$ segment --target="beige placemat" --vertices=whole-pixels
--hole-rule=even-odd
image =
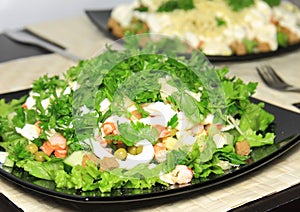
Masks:
[[[85,15],[77,18],[60,20],[52,22],[47,22],[26,27],[35,33],[64,47],[70,52],[83,58],[91,58],[97,55],[106,46],[104,45],[113,41],[104,37]],[[62,74],[71,66],[76,65],[76,63],[61,56],[56,54],[45,54],[47,55],[36,56],[14,60],[2,63],[0,63],[0,93],[5,93],[10,91],[14,91],[30,87],[33,81],[44,74],[48,74],[49,76]]]
[[[260,169],[254,173],[242,178],[242,181],[235,181],[219,187],[212,191],[197,195],[174,202],[161,205],[155,205],[141,209],[144,211],[197,211],[201,210],[206,211],[226,211],[262,197],[272,194],[300,183],[300,147],[299,145],[283,157],[279,158],[269,166]],[[97,53],[99,49],[103,48],[106,42],[110,42],[110,40],[104,37],[90,21],[84,16],[73,19],[62,20],[39,24],[32,26],[28,26],[29,29],[65,47],[71,52],[79,56],[87,58],[91,57]],[[300,65],[300,51],[295,52],[278,57],[249,62],[218,64],[216,66],[223,66],[225,65],[230,67],[230,75],[236,75],[245,81],[256,81],[260,82],[255,97],[292,110],[300,112],[290,105],[294,102],[300,101],[300,95],[293,93],[285,93],[272,90],[262,84],[254,68],[260,64],[269,63],[273,65],[287,81],[293,84],[300,84],[300,72],[297,70]],[[52,75],[57,74],[62,74],[69,67],[76,64],[75,63],[55,54],[38,56],[11,61],[4,63],[0,63],[0,92],[13,91],[29,87],[32,81],[41,75],[46,74]],[[4,179],[0,178],[0,191],[6,195],[25,211],[75,211],[82,210],[72,204],[62,203],[46,196],[37,194],[21,188],[11,183]]]
[[[85,58],[89,58],[95,56],[100,50],[104,48],[107,42],[112,42],[112,40],[106,38],[103,34],[99,32],[98,28],[91,23],[87,16],[82,16],[77,18],[58,20],[60,21],[48,22],[25,27],[35,33],[67,48],[68,51],[81,57]]]
[[[0,63],[0,93],[6,93],[12,91],[16,91],[24,89],[31,87],[32,82],[37,79],[37,78],[46,74],[50,76],[57,75],[62,75],[70,66],[77,65],[72,61],[70,61],[58,55],[54,54],[49,54],[51,55],[46,55],[23,58],[2,63]]]

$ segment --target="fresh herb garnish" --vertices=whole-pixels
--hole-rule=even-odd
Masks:
[[[247,52],[248,53],[254,53],[255,47],[257,47],[258,44],[257,41],[253,40],[250,40],[245,38],[242,40],[243,44],[245,44]]]
[[[27,141],[26,141],[23,139],[14,143],[14,145],[10,145],[7,150],[8,150],[9,154],[9,158],[13,161],[17,162],[18,161],[32,157],[32,154],[24,148],[27,146]]]
[[[243,9],[251,6],[254,5],[255,1],[253,0],[227,0],[227,2],[232,9],[234,11],[238,11],[243,10]],[[262,0],[264,1],[270,6],[272,7],[275,6],[279,5],[281,2],[281,0]]]
[[[140,122],[134,123],[135,122],[132,122],[128,123],[123,123],[118,125],[118,130],[119,130],[122,137],[124,138],[127,146],[132,146],[139,141],[143,140],[144,139],[148,140],[150,143],[154,144],[157,142],[158,138],[158,132],[156,129],[149,125],[146,125]]]
[[[136,104],[137,111],[141,114],[142,118],[147,118],[145,117],[149,116],[150,113],[146,111],[138,104]]]
[[[173,130],[178,124],[178,117],[176,113],[172,118],[168,121],[167,126],[171,127]]]
[[[279,46],[282,47],[287,47],[289,43],[289,39],[287,34],[281,31],[280,32],[280,28],[277,32],[277,41]]]
[[[250,6],[254,5],[254,0],[226,0],[229,5],[232,9],[234,11],[239,11]]]
[[[187,10],[191,10],[191,9],[195,8],[193,0],[168,0],[168,1],[164,3],[158,8],[157,12],[171,12],[177,9]]]
[[[281,0],[262,0],[264,1],[270,6],[272,7],[275,6],[279,5],[281,2]]]
[[[141,12],[147,12],[149,9],[147,6],[141,5],[133,10]]]
[[[222,26],[226,26],[227,25],[226,21],[222,18],[218,17],[215,17],[216,23],[217,21],[217,26],[221,27]]]

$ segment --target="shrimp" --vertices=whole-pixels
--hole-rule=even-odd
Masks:
[[[169,136],[170,136],[170,131],[165,127],[161,125],[154,125],[154,126],[158,132],[159,138],[165,138]]]
[[[180,185],[190,183],[193,177],[193,170],[188,167],[189,166],[183,165],[177,165],[173,171],[169,173],[165,174],[160,177],[162,181],[166,182],[170,184],[178,184]]]
[[[154,159],[158,162],[160,163],[166,160],[167,153],[166,144],[164,143],[158,143],[153,146],[154,150]]]
[[[106,135],[112,135],[117,134],[117,129],[114,123],[112,122],[106,122],[102,124],[101,129],[103,134]],[[98,140],[101,146],[105,148],[106,146],[107,148],[108,142],[109,144],[108,140],[104,139],[102,136],[98,135],[97,137],[96,135],[96,140]]]
[[[173,182],[179,184],[185,184],[190,183],[193,177],[193,170],[191,169],[185,165],[177,165],[175,169],[171,172]]]
[[[116,127],[114,123],[112,122],[107,122],[103,124],[101,128],[102,128],[103,133],[106,135],[115,134],[116,132]]]

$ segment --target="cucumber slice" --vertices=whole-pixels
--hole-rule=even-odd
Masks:
[[[4,164],[3,165],[7,167],[14,167],[14,161],[13,161],[7,157]]]
[[[87,152],[82,150],[83,151],[78,151],[74,152],[65,159],[64,158],[64,162],[67,166],[68,165],[72,167],[75,167],[77,165],[81,165],[83,156],[86,154],[87,154]]]

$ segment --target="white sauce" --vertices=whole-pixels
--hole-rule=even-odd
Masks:
[[[133,12],[132,12],[136,5],[135,3],[131,4],[122,4],[117,7],[113,10],[111,15],[121,26],[125,28],[129,26],[133,16]]]
[[[300,14],[299,9],[292,5],[291,3],[287,2],[283,2],[281,6],[278,6],[274,8],[274,17],[279,21],[280,25],[289,29],[300,37]]]

